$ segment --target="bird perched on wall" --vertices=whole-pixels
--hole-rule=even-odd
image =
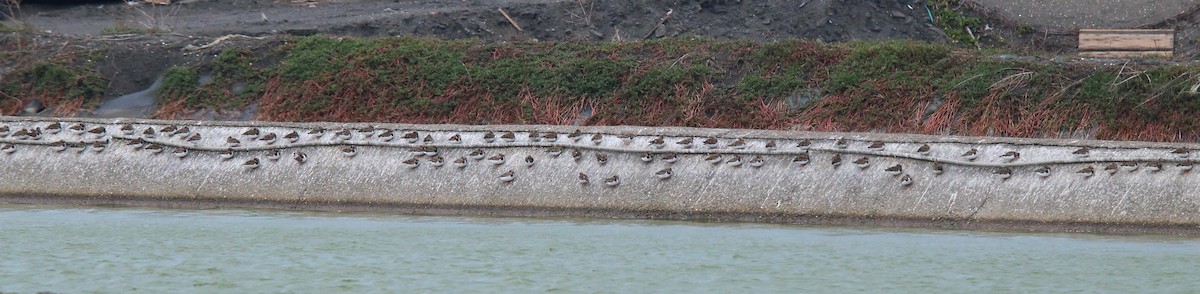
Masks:
[[[834,146],[839,149],[844,149],[848,148],[848,144],[849,144],[847,140],[843,138],[838,138],[840,139],[836,140]]]
[[[228,160],[233,158],[234,156],[234,152],[232,148],[227,148],[226,150],[219,153],[218,152],[218,157],[223,160]]]
[[[423,139],[423,144],[433,144],[434,142],[434,138],[429,134],[427,134]]]
[[[515,178],[515,173],[512,169],[500,175],[499,178],[502,182],[512,182]]]
[[[722,159],[720,154],[709,154],[705,159],[705,161],[710,163],[712,164],[716,164],[721,163]]]
[[[104,151],[107,147],[110,141],[106,140],[104,141],[96,141],[92,143],[92,151],[96,153],[100,153]]]
[[[719,143],[718,139],[714,137],[709,137],[702,142],[705,147],[709,149],[714,149],[718,147],[718,143]]]
[[[876,151],[881,151],[885,148],[885,143],[881,141],[873,141],[868,147],[869,150]]]
[[[68,130],[72,133],[76,135],[79,135],[85,132],[85,125],[81,123],[79,123],[68,127]],[[169,126],[170,130],[172,131],[174,130],[174,126]]]
[[[573,149],[571,154],[574,161],[578,161],[581,160],[582,156],[582,152],[578,149]]]
[[[195,143],[201,140],[202,136],[198,133],[193,133],[193,134],[185,139],[185,141],[192,143]]]
[[[464,168],[466,167],[468,163],[466,158],[464,157],[459,157],[452,162],[453,166],[457,168]]]
[[[534,165],[535,161],[534,157],[532,156],[527,156],[524,161],[524,162],[527,167],[531,167]]]
[[[241,142],[241,141],[231,136],[229,137],[227,137],[226,142],[230,147],[236,147],[240,146]]]
[[[648,163],[652,162],[654,158],[653,154],[649,153],[643,153],[640,157],[641,161]]]
[[[153,143],[151,143],[144,147],[145,150],[149,151],[153,154],[157,154],[162,152],[165,150],[164,149],[161,145]]]
[[[1087,147],[1082,147],[1072,152],[1073,156],[1077,158],[1085,158],[1089,156],[1090,156],[1090,149]]]
[[[659,136],[649,142],[649,146],[652,148],[656,149],[660,149],[664,147],[665,145],[665,141],[664,137],[660,136]]]
[[[766,149],[768,151],[773,151],[777,149],[777,142],[774,140],[768,140],[764,145],[764,149]]]
[[[127,143],[127,146],[134,148],[134,150],[138,150],[142,148],[147,142],[144,139],[140,138],[136,138],[131,140]]]
[[[548,132],[543,134],[543,140],[547,142],[551,142],[552,143],[557,141],[558,139],[558,133],[554,132]]]
[[[1008,167],[1000,167],[995,170],[994,173],[995,174],[1006,180],[1012,176],[1012,169]]]
[[[505,156],[502,154],[497,154],[487,159],[488,163],[492,164],[493,165],[498,165],[496,166],[503,164],[505,160]]]
[[[181,138],[185,138],[192,133],[189,127],[185,126],[180,128],[171,133],[171,136],[177,136]]]
[[[725,162],[729,165],[736,167],[740,166],[744,163],[741,157],[737,155],[735,155]]]
[[[673,175],[673,171],[672,168],[668,167],[666,168],[661,170],[655,173],[655,175],[658,179],[663,180],[669,179]]]
[[[1092,177],[1095,173],[1095,169],[1091,166],[1087,166],[1076,172],[1076,173],[1085,177],[1085,178]]]
[[[832,157],[831,162],[832,166],[835,168],[839,167],[840,166],[842,162],[842,158],[840,154],[836,154]]]
[[[807,165],[810,161],[810,157],[809,153],[805,152],[803,153],[798,154],[793,158],[793,162],[802,165]]]
[[[729,144],[728,147],[734,149],[745,149],[747,146],[746,141],[740,138]]]
[[[408,142],[409,144],[413,144],[417,142],[420,138],[418,132],[414,131],[404,134],[401,138]]]
[[[307,159],[307,155],[305,153],[301,152],[294,152],[293,154],[293,158],[298,164],[302,164],[306,163]]]
[[[554,146],[546,148],[545,152],[552,157],[557,157],[562,154],[564,150],[563,147],[557,146]]]
[[[409,159],[402,162],[402,163],[406,168],[413,169],[417,168],[419,165],[419,158],[414,157]]]
[[[19,140],[24,140],[29,138],[30,137],[29,132],[29,130],[23,128],[16,131],[12,134],[13,137]]]
[[[85,151],[88,145],[84,142],[76,142],[68,144],[68,148],[77,153],[81,153]]]
[[[7,137],[10,133],[11,130],[9,126],[5,125],[1,126],[0,127],[0,137]]]
[[[796,147],[800,149],[801,150],[808,150],[812,143],[811,140],[805,139],[797,143]]]
[[[1132,172],[1138,169],[1139,168],[1138,163],[1130,161],[1126,161],[1128,162],[1123,162],[1119,164],[1119,168],[1124,171]]]
[[[1190,150],[1186,148],[1177,148],[1171,152],[1172,154],[1177,156],[1180,158],[1187,158],[1190,154]]]
[[[462,140],[461,135],[456,133],[457,134],[452,135],[448,140],[448,143],[453,144],[461,144],[462,142]]]
[[[1181,169],[1183,172],[1187,172],[1193,169],[1193,168],[1195,164],[1193,161],[1185,161],[1177,164],[1177,167]]]
[[[748,163],[749,166],[756,168],[762,167],[765,163],[765,162],[764,158],[760,155],[756,155],[755,157],[751,159]]]
[[[0,152],[2,152],[6,154],[11,154],[15,152],[16,151],[16,147],[14,144],[10,143],[0,143]]]
[[[1160,162],[1153,162],[1146,165],[1146,170],[1150,172],[1157,172],[1161,170],[1162,168],[1162,163]]]
[[[276,142],[277,138],[276,134],[272,132],[260,136],[259,140],[264,142],[268,145],[271,145]]]
[[[395,132],[392,130],[388,129],[386,130],[385,130],[377,136],[382,142],[390,142],[394,140],[395,138]]]
[[[67,142],[66,142],[62,140],[59,140],[50,144],[50,146],[53,151],[58,152],[62,152],[66,150],[68,146]]]
[[[604,181],[605,185],[609,186],[610,187],[615,187],[619,185],[620,185],[621,181],[619,177],[620,176],[614,175],[613,176],[605,179]]]
[[[515,142],[516,138],[515,133],[511,132],[506,132],[499,137],[505,142],[510,143]]]
[[[975,148],[971,148],[971,149],[965,152],[961,155],[962,158],[968,160],[968,161],[972,161],[978,158],[978,150]]]
[[[242,167],[247,171],[252,170],[259,168],[260,164],[258,158],[251,158],[243,163]]]
[[[671,153],[667,153],[669,154],[664,154],[661,159],[661,161],[669,164],[678,161],[679,158],[677,154]]]
[[[350,157],[354,157],[357,153],[357,148],[353,146],[345,146],[340,149],[342,155],[349,158]]]
[[[354,129],[359,133],[363,134],[364,139],[373,137],[377,129],[373,126],[369,125],[368,126],[358,129]]]
[[[53,122],[45,127],[45,129],[46,133],[51,134],[57,134],[62,130],[62,126],[61,123],[57,122]]]
[[[318,139],[324,136],[326,132],[326,129],[319,127],[318,128],[309,130],[306,135],[308,135],[314,139]]]
[[[635,137],[635,135],[631,133],[623,133],[617,136],[619,137],[617,138],[621,139],[622,145],[630,145]]]
[[[1051,174],[1051,168],[1048,166],[1042,166],[1036,169],[1035,168],[1035,173],[1037,176],[1045,178],[1045,177],[1049,177]]]
[[[916,153],[920,155],[927,156],[931,153],[931,149],[930,145],[926,144],[922,144],[916,151]]]
[[[483,134],[482,138],[485,143],[492,143],[494,142],[496,137],[494,132],[489,131]]]
[[[267,151],[266,150],[265,156],[268,160],[275,161],[280,160],[282,155],[280,150],[278,149],[272,149]]]
[[[583,173],[579,173],[577,180],[577,182],[581,185],[588,185],[589,183],[589,178],[587,174]]]
[[[906,174],[900,177],[900,185],[903,186],[908,186],[912,184],[913,184],[914,180],[913,179],[910,175]]]
[[[581,130],[577,129],[568,135],[568,139],[573,140],[571,141],[578,142],[582,138],[582,134]]]
[[[901,164],[896,164],[896,165],[889,167],[884,170],[887,174],[894,176],[899,175],[903,172],[903,168]]]
[[[182,159],[188,155],[188,149],[181,147],[175,147],[172,153],[175,157],[180,158]]]
[[[1020,153],[1019,153],[1015,151],[1008,151],[1000,156],[1000,159],[1004,160],[1009,162],[1014,161],[1020,158]]]
[[[1109,163],[1109,164],[1105,166],[1104,170],[1111,175],[1113,175],[1118,172],[1119,168],[1117,163]]]
[[[468,158],[472,159],[473,160],[480,160],[484,158],[485,156],[485,152],[481,149],[476,149],[468,154]]]
[[[294,143],[298,142],[300,138],[300,134],[296,131],[292,131],[282,137],[290,143]]]
[[[251,140],[257,140],[260,134],[260,130],[257,128],[250,128],[242,133],[242,137],[243,136],[250,139]],[[162,132],[166,132],[165,130]]]
[[[690,137],[687,137],[676,142],[675,144],[685,149],[689,149],[693,147],[694,139]]]
[[[870,162],[868,157],[862,157],[852,162],[860,169],[865,169],[869,167],[870,166]]]
[[[944,166],[942,163],[938,162],[934,162],[932,168],[933,171],[935,175],[940,175],[944,173]]]
[[[537,131],[536,130],[528,133],[528,137],[527,139],[531,142],[540,142],[541,140],[541,134]]]
[[[603,137],[601,134],[597,133],[595,135],[594,133],[590,140],[594,145],[598,145],[602,143]]]
[[[606,154],[602,153],[597,153],[596,156],[595,155],[597,161],[601,166],[605,165],[608,161],[608,157]]]

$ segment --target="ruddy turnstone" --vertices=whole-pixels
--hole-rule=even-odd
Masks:
[[[136,138],[131,140],[126,145],[132,147],[136,150],[140,149],[147,143],[144,139],[140,138]]]
[[[640,157],[641,161],[648,163],[652,162],[654,158],[653,154],[649,153],[643,153]]]
[[[378,138],[383,142],[390,142],[394,140],[395,138],[395,133],[394,131],[389,129],[390,130],[386,130],[379,135]]]
[[[528,137],[527,139],[531,142],[540,142],[542,138],[541,139],[541,134],[537,131],[532,131],[528,133]]]
[[[436,147],[430,146],[424,146],[422,150],[424,155],[427,156],[437,156],[439,151]]]
[[[916,151],[916,153],[920,155],[927,156],[931,153],[931,146],[927,144],[922,144]]]
[[[9,126],[5,125],[1,126],[0,127],[0,137],[7,137],[10,133],[11,130]]]
[[[944,173],[944,166],[942,163],[938,162],[934,162],[932,166],[933,173],[936,175],[940,175]]]
[[[568,139],[569,139],[575,142],[579,142],[582,137],[582,133],[581,130],[577,129],[567,135]]]
[[[164,149],[161,145],[153,143],[151,143],[144,147],[144,151],[145,149],[153,154],[158,154],[164,151]]]
[[[16,148],[14,144],[10,143],[0,143],[0,152],[3,152],[7,154],[11,154],[15,152]]]
[[[798,154],[794,157],[792,162],[802,165],[806,165],[810,162],[811,158],[809,154],[810,153],[805,152],[803,153]]]
[[[912,184],[913,184],[914,180],[913,179],[910,175],[906,174],[900,177],[900,185],[903,186],[908,186]]]
[[[800,149],[801,150],[808,150],[812,143],[811,140],[805,139],[799,142],[798,142],[796,147]]]
[[[777,142],[774,140],[770,140],[765,143],[764,148],[768,151],[773,151],[777,149]]]
[[[1087,147],[1082,147],[1072,152],[1072,155],[1076,157],[1077,158],[1085,158],[1090,156],[1090,149]]]
[[[603,137],[601,134],[597,133],[593,135],[590,140],[594,145],[598,145],[603,141]]]
[[[229,137],[227,137],[226,142],[229,147],[236,147],[240,146],[241,142],[241,141],[231,136]]]
[[[242,133],[241,135],[251,140],[257,140],[260,135],[260,130],[257,128],[250,128]],[[258,161],[255,158],[256,162]]]
[[[709,137],[702,142],[702,143],[706,148],[710,149],[714,149],[718,147],[719,140],[717,138],[713,137]]]
[[[453,144],[461,144],[462,142],[462,140],[461,135],[456,133],[457,134],[452,135],[448,140],[448,143]]]
[[[265,156],[268,160],[275,161],[280,160],[282,155],[280,150],[278,149],[272,149],[267,151],[266,150]]]
[[[667,167],[655,173],[655,175],[658,179],[663,180],[668,179],[673,175],[673,171],[671,167]]]
[[[104,141],[98,141],[92,142],[92,148],[91,150],[96,153],[100,153],[104,151],[107,147],[110,141],[106,140]]]
[[[467,159],[464,157],[459,157],[452,162],[453,166],[457,168],[465,168],[467,165]]]
[[[574,161],[578,161],[581,160],[582,156],[582,152],[578,149],[573,149],[571,154]]]
[[[635,137],[635,135],[631,133],[623,133],[617,136],[622,141],[622,145],[630,145]]]
[[[493,143],[495,140],[495,136],[494,132],[488,131],[482,137],[485,143]]]
[[[409,159],[402,162],[402,163],[406,168],[413,169],[419,167],[420,160],[416,157],[414,157]]]
[[[1193,161],[1185,161],[1177,164],[1177,167],[1181,169],[1182,171],[1186,172],[1192,170],[1195,164]]]
[[[1186,148],[1177,148],[1171,152],[1172,154],[1177,156],[1180,158],[1187,158],[1190,154],[1190,150]]]
[[[869,167],[870,166],[870,162],[868,157],[861,157],[858,159],[852,162],[860,169],[865,169]]]
[[[57,134],[62,130],[62,126],[60,122],[55,122],[50,124],[45,127],[45,131],[49,134]]]
[[[341,141],[351,140],[353,137],[353,133],[350,129],[342,128],[335,132],[334,133],[334,140]],[[411,139],[409,143],[412,143]]]
[[[409,144],[413,144],[420,140],[420,136],[419,138],[419,133],[415,131],[414,131],[404,134],[401,138],[403,139],[409,143]]]
[[[604,181],[605,185],[609,186],[610,187],[614,187],[619,186],[621,182],[619,176],[615,175],[612,175],[614,176],[605,179]]]
[[[487,159],[487,162],[493,165],[498,165],[496,166],[503,164],[505,160],[505,156],[502,154],[497,154]]]
[[[149,139],[155,138],[156,134],[156,131],[152,128],[154,127],[148,127],[142,132],[142,136],[145,138],[151,138]]]
[[[602,166],[606,164],[608,161],[608,157],[606,154],[602,153],[597,153],[595,157],[596,157],[597,162]]]
[[[531,167],[534,165],[535,161],[534,157],[532,156],[527,156],[524,160],[524,162],[527,167]]]
[[[1154,162],[1147,164],[1145,167],[1147,171],[1152,172],[1157,172],[1161,170],[1162,168],[1162,163],[1160,162]]]
[[[557,141],[558,139],[558,133],[554,132],[548,132],[543,134],[543,137],[544,141],[553,143]]]
[[[971,149],[965,152],[960,156],[968,161],[972,161],[978,158],[978,150],[975,148],[971,148]]]
[[[741,156],[735,155],[725,162],[731,166],[737,167],[742,165],[743,163]]]
[[[1109,164],[1105,166],[1104,170],[1111,175],[1115,174],[1119,171],[1119,167],[1117,163],[1109,163]]]
[[[77,153],[81,153],[85,151],[87,147],[87,143],[83,142],[75,142],[73,143],[69,143],[68,146],[69,149],[76,152]]]
[[[546,153],[552,157],[557,157],[562,154],[564,150],[563,147],[557,146],[551,146],[553,147],[548,147],[545,151]]]
[[[842,162],[842,158],[840,154],[836,154],[832,157],[831,161],[831,165],[835,168],[839,167],[840,166]]]
[[[172,132],[171,136],[177,136],[181,138],[185,138],[191,134],[191,131],[189,127],[185,126],[184,127],[178,128],[176,131]]]
[[[1091,166],[1087,166],[1077,171],[1076,173],[1085,177],[1092,177],[1095,173],[1095,169]]]
[[[664,137],[660,136],[659,136],[649,142],[649,146],[652,148],[656,149],[660,149],[664,147],[665,145],[665,141]]]
[[[290,131],[292,132],[287,133],[283,138],[290,143],[295,143],[299,141],[300,137],[299,133],[295,131]]]
[[[319,127],[318,128],[310,130],[306,133],[314,139],[318,139],[324,136],[326,132],[326,129]]]
[[[353,146],[345,146],[340,149],[342,155],[346,157],[354,157],[357,153],[357,148]]]
[[[30,129],[27,133],[29,139],[34,140],[39,140],[42,134],[40,127],[36,127],[32,129]]]
[[[512,182],[515,178],[515,173],[512,169],[500,175],[499,178],[502,182]]]
[[[277,139],[277,135],[273,132],[266,133],[268,134],[262,135],[259,139],[259,140],[264,142],[268,145],[271,145],[275,143]]]
[[[1012,175],[1012,169],[1008,167],[1000,167],[995,170],[994,173],[995,174],[1001,177],[1001,179],[1007,179],[1011,177]]]
[[[1045,177],[1049,177],[1051,174],[1051,170],[1049,166],[1041,166],[1034,171],[1037,176],[1045,178]]]
[[[257,158],[251,158],[243,163],[242,167],[247,171],[252,170],[259,168],[260,164],[259,159]]]
[[[745,149],[747,146],[746,140],[740,138],[731,143],[726,147],[728,147],[734,149]]]
[[[669,153],[662,156],[661,161],[667,163],[673,163],[677,161],[678,161],[679,157],[674,153]]]
[[[1138,169],[1139,167],[1138,163],[1130,161],[1126,161],[1128,162],[1123,162],[1119,164],[1119,168],[1124,171],[1132,172]]]
[[[175,147],[172,152],[172,156],[173,155],[178,158],[183,158],[187,156],[189,152],[188,149],[181,147]]]
[[[63,141],[64,140],[60,140],[50,144],[51,149],[57,152],[61,152],[66,150],[68,145],[67,142]]]
[[[900,164],[896,164],[896,165],[889,167],[884,170],[887,174],[894,176],[899,175],[903,172],[903,166]]]
[[[13,137],[19,140],[24,140],[29,138],[30,137],[29,132],[29,130],[25,129],[19,129],[12,134]]]
[[[764,158],[760,155],[756,155],[755,157],[750,160],[748,164],[752,167],[757,168],[762,167],[765,163],[765,162]]]
[[[873,141],[868,147],[869,150],[876,151],[881,151],[885,148],[885,143],[881,141]]]
[[[226,150],[219,153],[218,152],[218,157],[223,160],[228,160],[233,158],[234,156],[234,152],[232,148],[227,148]]]
[[[581,185],[585,185],[589,184],[589,178],[587,174],[583,173],[579,173],[577,180],[577,183]]]
[[[485,156],[485,152],[481,149],[476,149],[474,150],[468,154],[468,158],[472,159],[473,160],[480,160],[484,158]]]
[[[68,127],[68,130],[77,135],[81,134],[85,132],[85,126],[81,123],[79,123]]]
[[[709,154],[705,159],[705,161],[712,164],[716,164],[721,163],[722,159],[720,154]]]
[[[1009,162],[1014,161],[1020,158],[1020,153],[1019,153],[1015,151],[1007,151],[1007,152],[1001,155],[1000,158],[1001,159]]]
[[[502,134],[500,137],[501,140],[507,143],[510,143],[515,142],[516,138],[515,133],[514,133],[510,131]]]
[[[369,126],[363,127],[365,128],[356,129],[356,131],[362,134],[364,138],[370,138],[374,136],[377,129],[373,126],[367,125]]]
[[[834,144],[835,148],[842,149],[847,149],[849,144],[847,140],[843,138],[840,138],[836,140]]]

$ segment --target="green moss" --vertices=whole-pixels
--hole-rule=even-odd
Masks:
[[[198,88],[199,74],[193,69],[189,67],[172,67],[163,75],[161,87],[157,91],[158,104],[164,104],[164,100],[179,97],[187,97],[197,92]]]
[[[982,22],[979,18],[967,16],[955,10],[958,7],[962,7],[961,0],[932,0],[928,2],[933,12],[936,25],[941,28],[952,41],[964,44],[975,45],[980,41],[971,34],[982,27]],[[968,28],[973,32],[968,32]]]
[[[36,64],[24,70],[18,71],[5,77],[0,83],[0,89],[6,96],[15,97],[41,97],[48,101],[43,101],[50,106],[60,101],[75,100],[82,100],[84,106],[97,106],[105,90],[105,84],[103,80],[93,69],[73,67],[60,63],[52,63],[46,62]]]

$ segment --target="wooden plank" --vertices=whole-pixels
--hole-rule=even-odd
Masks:
[[[1089,51],[1087,52],[1080,52],[1080,56],[1103,58],[1133,58],[1156,57],[1173,57],[1173,51]]]
[[[1079,39],[1079,51],[1158,51],[1173,50],[1174,33],[1170,30],[1080,30]]]

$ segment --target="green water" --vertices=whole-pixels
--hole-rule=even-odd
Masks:
[[[399,292],[480,293],[584,292],[589,293],[843,293],[847,292],[976,293],[982,292],[1193,293],[1200,291],[1200,237],[1141,237],[822,227],[580,219],[514,219],[306,213],[231,210],[201,211],[0,205],[0,292],[121,293],[395,293]]]

